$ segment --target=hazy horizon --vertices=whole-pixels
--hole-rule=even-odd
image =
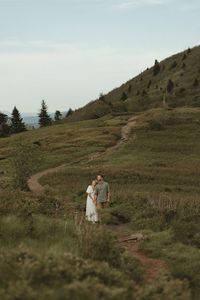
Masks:
[[[96,99],[101,92],[105,93],[122,84],[153,64],[155,59],[161,60],[171,55],[193,46],[200,44],[197,38],[200,28],[199,20],[200,4],[197,0],[190,1],[182,0],[91,0],[25,0],[0,0],[0,70],[1,74],[0,89],[0,111],[11,111],[15,105],[22,113],[37,113],[44,98],[46,102],[50,112],[57,110],[64,111],[70,108],[74,109],[82,106],[92,100]]]

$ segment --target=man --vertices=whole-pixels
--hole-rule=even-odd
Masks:
[[[98,209],[102,209],[108,207],[110,200],[110,188],[108,183],[104,181],[104,179],[103,175],[98,175],[97,178],[98,184],[96,185],[95,192],[95,201]]]

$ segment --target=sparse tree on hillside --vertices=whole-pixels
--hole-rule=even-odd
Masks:
[[[147,90],[148,89],[151,87],[152,81],[150,79],[147,86]]]
[[[176,61],[172,62],[172,63],[169,68],[169,70],[171,70],[177,67],[177,65],[178,65]]]
[[[160,71],[160,64],[156,58],[155,63],[153,69],[153,75],[156,76]]]
[[[73,110],[70,108],[66,114],[66,118],[73,114]]]
[[[60,121],[62,118],[62,113],[58,110],[56,110],[54,117],[55,122],[56,121]]]
[[[194,88],[195,87],[199,86],[199,82],[197,78],[196,77],[193,83]]]
[[[147,94],[146,90],[144,89],[142,92],[142,96],[146,96]]]
[[[21,115],[16,107],[15,106],[12,112],[11,119],[11,133],[18,133],[26,131],[26,128],[22,118],[21,119]]]
[[[191,48],[189,47],[187,51],[187,54],[190,54],[191,52]]]
[[[185,60],[187,57],[186,53],[184,53],[182,59],[183,60]]]
[[[182,68],[183,69],[187,68],[186,67],[186,65],[183,61]]]
[[[120,99],[122,101],[126,101],[128,98],[127,94],[124,92],[123,92]]]
[[[132,85],[130,84],[129,83],[128,92],[130,94],[132,89]]]
[[[48,113],[48,108],[44,100],[42,100],[41,111],[40,109],[39,118],[39,123],[40,127],[45,127],[51,125],[52,121],[50,115]]]
[[[169,80],[167,86],[167,92],[170,93],[173,91],[174,85],[173,81],[170,79]]]
[[[8,124],[8,116],[6,114],[0,113],[0,137],[5,137],[9,135],[10,131],[10,126]]]
[[[105,102],[105,96],[103,92],[101,94],[100,92],[99,99],[99,100]]]

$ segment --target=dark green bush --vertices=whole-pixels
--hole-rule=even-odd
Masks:
[[[200,216],[198,215],[194,216],[190,216],[183,218],[178,219],[176,222],[174,222],[172,227],[174,235],[175,240],[180,241],[183,243],[195,246],[200,247]]]
[[[158,73],[159,75],[160,69],[160,62],[159,64],[158,60],[155,60],[154,66],[153,69],[153,74],[155,77]]]
[[[164,125],[161,121],[157,120],[150,120],[148,123],[148,129],[154,131],[158,131],[163,130],[165,129]]]
[[[178,65],[176,61],[172,62],[172,63],[169,68],[169,70],[171,70],[177,67],[177,65]]]

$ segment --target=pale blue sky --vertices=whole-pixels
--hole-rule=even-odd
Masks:
[[[100,92],[106,92],[121,84],[153,64],[156,58],[160,60],[174,53],[199,44],[200,21],[200,0],[76,0],[0,0],[0,109],[10,111],[15,104],[22,112],[37,112],[42,99],[46,99],[50,112],[57,109],[66,110],[70,107],[75,108],[83,105],[89,101],[98,97]]]

